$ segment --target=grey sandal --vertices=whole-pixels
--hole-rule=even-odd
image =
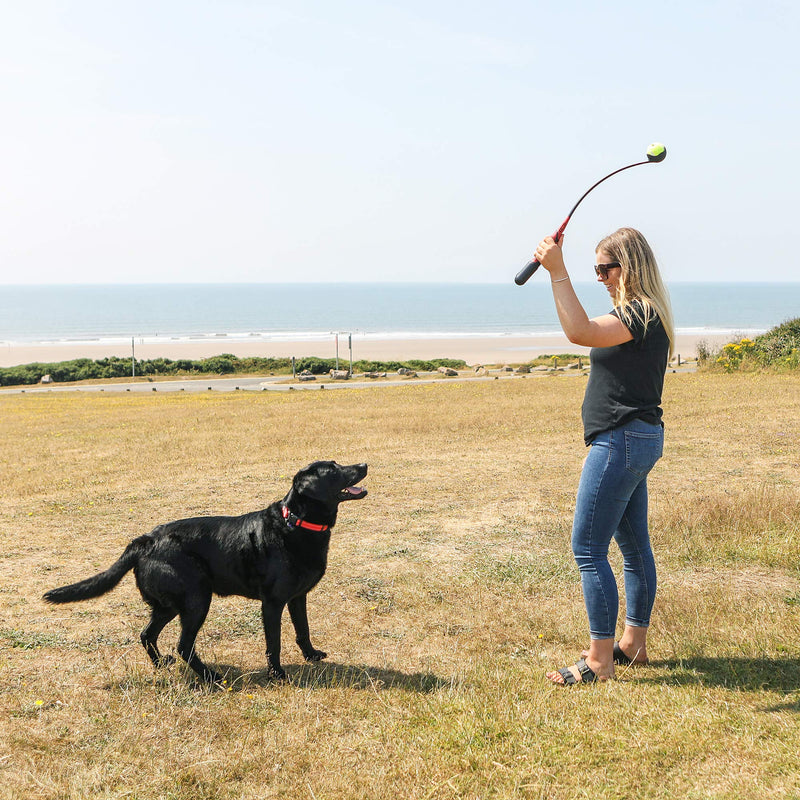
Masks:
[[[581,677],[580,682],[576,679],[572,671],[569,667],[560,668],[558,671],[564,679],[564,685],[570,686],[579,683],[592,683],[598,680],[596,675],[583,658],[581,658],[575,664]]]

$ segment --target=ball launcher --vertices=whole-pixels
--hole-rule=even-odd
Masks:
[[[565,229],[576,209],[587,195],[600,184],[614,175],[631,168],[645,164],[660,163],[666,158],[667,152],[665,146],[661,143],[652,143],[647,149],[646,154],[647,160],[634,163],[618,169],[599,180],[586,191],[575,204],[559,228],[553,235],[554,242],[558,243],[562,237]],[[515,284],[522,286],[533,275],[540,265],[539,260],[533,260],[520,270],[515,277]]]

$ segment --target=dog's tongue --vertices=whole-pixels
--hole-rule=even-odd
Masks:
[[[356,486],[350,486],[352,487],[347,487],[345,491],[353,496],[357,496],[363,494],[364,490],[362,487]]]

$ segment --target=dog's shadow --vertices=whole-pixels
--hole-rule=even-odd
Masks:
[[[406,673],[396,670],[371,666],[341,664],[329,661],[320,661],[312,664],[284,665],[287,675],[287,681],[277,683],[268,668],[254,672],[243,672],[232,665],[218,664],[214,667],[224,674],[231,691],[241,691],[253,686],[264,687],[279,686],[283,683],[307,689],[319,689],[342,688],[372,691],[382,691],[394,689],[423,694],[431,693],[451,685],[452,681],[428,672]]]
[[[645,675],[649,670],[642,670],[637,676],[637,682],[665,685],[686,686],[698,685],[754,692],[769,691],[793,696],[784,703],[762,709],[766,711],[789,711],[800,712],[800,660],[789,658],[782,659],[770,658],[732,658],[700,656],[653,662],[654,667],[668,670],[666,674]]]

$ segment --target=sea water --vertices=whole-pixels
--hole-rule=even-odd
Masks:
[[[499,336],[547,336],[561,332],[548,282],[535,277],[527,284],[425,284],[225,284],[0,286],[0,344],[44,344],[74,342],[117,343],[135,338],[143,342],[218,340],[224,353],[224,341],[316,340],[341,332],[377,339],[449,338]],[[788,319],[800,316],[800,283],[677,283],[669,286],[678,335],[756,335]],[[608,295],[599,283],[576,284],[576,292],[591,317],[611,310]]]

